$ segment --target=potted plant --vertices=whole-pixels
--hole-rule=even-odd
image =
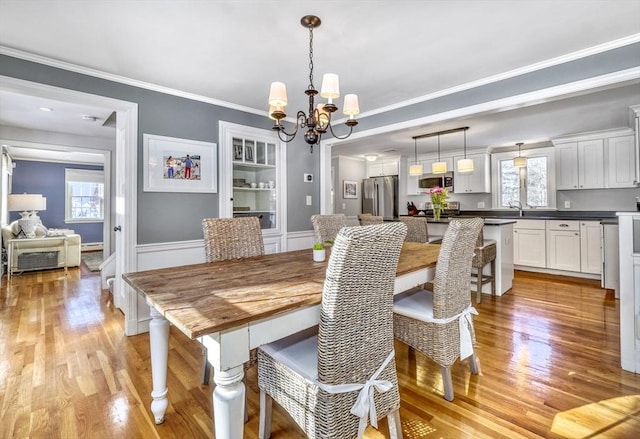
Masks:
[[[313,258],[314,262],[322,262],[325,260],[326,254],[324,246],[322,243],[319,242],[314,244],[313,249]]]

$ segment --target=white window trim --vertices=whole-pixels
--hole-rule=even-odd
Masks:
[[[529,158],[540,157],[547,157],[547,162],[548,182],[547,188],[548,206],[544,208],[539,208],[536,210],[556,210],[556,191],[555,174],[556,170],[555,165],[555,151],[553,147],[544,147],[521,151],[521,156]],[[492,177],[492,187],[497,189],[493,191],[492,198],[493,209],[505,209],[500,204],[501,189],[500,168],[500,161],[512,159],[518,155],[517,151],[510,151],[512,152],[497,153],[491,154],[492,168],[494,171]]]
[[[103,207],[102,211],[103,217],[100,219],[81,219],[71,218],[71,204],[69,201],[69,181],[78,182],[101,183],[103,184],[103,196],[106,194],[105,189],[106,189],[105,176],[104,171],[100,170],[78,169],[67,168],[65,171],[65,224],[80,223],[103,223],[104,221],[105,205],[106,201],[103,197]]]

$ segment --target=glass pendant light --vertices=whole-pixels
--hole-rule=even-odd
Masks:
[[[409,175],[412,176],[419,176],[423,174],[423,165],[418,163],[417,154],[417,140],[418,139],[414,138],[414,144],[415,160],[415,164],[410,166],[409,169]]]
[[[518,156],[513,159],[513,166],[519,168],[526,167],[527,163],[527,161],[526,157],[522,157],[521,154],[521,147],[524,143],[517,143],[518,149]]]
[[[460,173],[468,173],[473,172],[474,168],[474,164],[473,160],[467,158],[466,149],[466,131],[468,128],[467,126],[464,130],[464,159],[462,159],[457,162],[457,171]]]
[[[440,135],[438,132],[437,136],[438,140],[438,161],[433,163],[432,162],[432,167],[431,172],[434,174],[443,174],[447,172],[447,166],[446,162],[441,161],[440,156]]]

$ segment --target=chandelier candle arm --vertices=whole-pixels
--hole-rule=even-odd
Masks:
[[[304,141],[310,145],[311,152],[313,152],[313,146],[320,143],[322,134],[328,131],[337,139],[345,139],[351,135],[354,127],[359,123],[354,117],[360,112],[357,95],[349,94],[345,96],[343,113],[349,117],[344,124],[349,128],[347,135],[338,136],[334,133],[331,118],[331,114],[339,108],[332,101],[340,97],[339,78],[337,74],[331,73],[324,74],[321,88],[320,96],[327,99],[327,103],[315,105],[315,97],[319,94],[313,83],[313,30],[322,24],[318,16],[308,15],[301,18],[301,25],[309,30],[309,85],[305,92],[308,97],[308,113],[299,110],[296,115],[295,126],[291,133],[287,133],[281,121],[286,117],[285,108],[288,102],[286,86],[283,82],[272,82],[268,100],[269,106],[268,117],[275,121],[272,129],[278,132],[279,139],[284,142],[290,142],[296,137],[299,127],[306,129],[304,133]]]

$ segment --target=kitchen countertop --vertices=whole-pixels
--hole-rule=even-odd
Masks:
[[[516,219],[502,218],[484,218],[484,225],[501,225],[512,224],[516,223]],[[461,215],[456,217],[442,218],[440,220],[436,220],[432,218],[427,218],[427,223],[440,223],[447,224],[453,219],[459,218],[461,219],[468,218],[472,218],[475,216],[465,216]],[[422,216],[421,214],[416,216]]]
[[[598,221],[602,224],[614,225],[618,224],[617,212],[609,211],[564,211],[542,210],[530,210],[524,210],[523,216],[519,216],[514,210],[490,210],[462,211],[457,215],[446,217],[443,216],[440,222],[447,223],[450,218],[456,218],[481,217],[485,219],[485,224],[490,225],[496,225],[503,224],[498,221],[509,220],[510,223],[523,219],[532,220]],[[432,218],[429,212],[427,215],[429,222],[437,222]]]

